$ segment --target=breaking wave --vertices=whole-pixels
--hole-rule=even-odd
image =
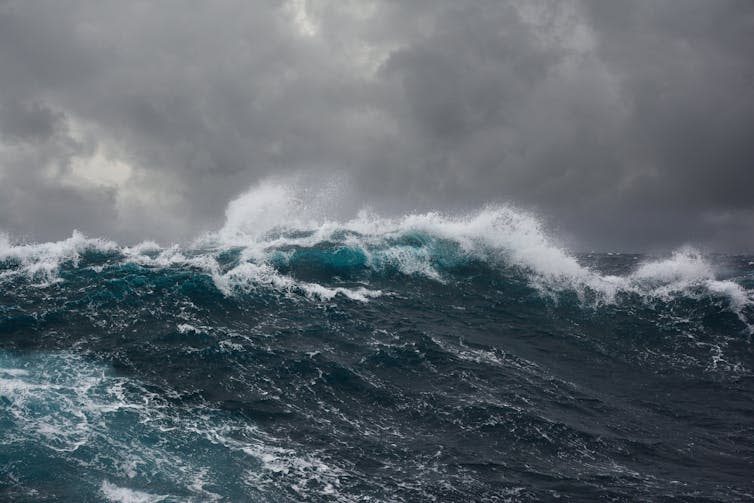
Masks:
[[[128,246],[74,232],[67,240],[27,244],[0,234],[0,499],[11,501],[366,501],[691,500],[731,501],[750,499],[754,376],[754,257],[707,255],[687,246],[665,256],[568,252],[535,216],[510,206],[493,205],[462,214],[432,212],[387,216],[364,210],[342,217],[336,190],[313,191],[269,180],[228,204],[225,225],[182,246],[145,242]]]
[[[656,259],[636,258],[635,268],[622,274],[605,274],[581,262],[578,257],[555,243],[535,216],[509,206],[490,206],[462,215],[450,215],[439,212],[418,213],[389,218],[362,209],[354,218],[342,220],[329,219],[326,210],[328,192],[310,195],[290,184],[265,182],[228,204],[225,226],[201,237],[190,246],[163,247],[151,241],[126,248],[108,240],[87,237],[76,231],[64,241],[36,244],[12,244],[7,236],[0,235],[0,281],[21,275],[41,285],[60,282],[60,267],[90,266],[102,268],[131,263],[156,268],[187,267],[211,276],[214,286],[226,295],[265,288],[327,301],[339,295],[363,302],[385,293],[368,285],[373,278],[394,275],[419,276],[439,282],[455,281],[471,270],[495,274],[502,272],[519,275],[544,295],[555,299],[560,292],[573,292],[584,305],[612,304],[636,295],[648,302],[684,297],[714,296],[723,298],[744,323],[749,323],[746,312],[754,301],[754,293],[732,279],[719,279],[713,264],[694,248],[687,247],[677,250],[669,257]],[[349,286],[333,286],[314,281],[305,281],[295,276],[311,276],[332,284],[332,278],[351,280]]]

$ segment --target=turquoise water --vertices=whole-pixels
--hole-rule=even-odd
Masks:
[[[187,247],[163,247],[149,243],[130,248],[76,234],[62,242],[34,244],[0,243],[0,499],[7,501],[492,501],[548,500],[737,501],[751,498],[754,463],[754,356],[752,352],[754,257],[704,256],[689,248],[664,257],[618,254],[571,255],[553,244],[529,220],[498,210],[459,221],[433,214],[367,224],[367,220],[319,227],[277,228],[258,234],[215,235]]]

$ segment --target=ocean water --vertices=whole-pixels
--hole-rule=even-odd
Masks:
[[[288,185],[265,184],[228,205],[226,225],[189,245],[166,247],[147,242],[130,247],[76,233],[60,242],[24,243],[0,237],[0,501],[78,501],[165,502],[192,501],[736,501],[754,499],[754,257],[705,255],[689,247],[661,257],[626,254],[572,254],[556,243],[533,216],[506,206],[492,206],[462,215],[430,213],[387,218],[363,212],[350,219],[330,219]]]

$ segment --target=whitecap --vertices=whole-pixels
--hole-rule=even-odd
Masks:
[[[156,495],[123,487],[118,486],[106,480],[102,482],[101,491],[107,500],[116,503],[158,503],[166,500],[169,496],[161,495]]]

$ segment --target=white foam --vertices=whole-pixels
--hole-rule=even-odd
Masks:
[[[4,441],[14,443],[29,443],[59,452],[69,460],[86,464],[91,453],[95,451],[98,462],[112,463],[111,479],[100,482],[100,493],[109,501],[138,502],[177,501],[175,496],[148,493],[122,485],[123,479],[133,481],[149,479],[159,472],[159,478],[190,495],[185,501],[215,501],[223,498],[211,489],[241,481],[226,481],[216,472],[213,463],[218,453],[248,456],[251,464],[259,467],[254,473],[253,494],[265,488],[276,492],[281,484],[298,487],[305,498],[311,493],[309,482],[318,482],[330,491],[338,485],[342,472],[311,454],[280,446],[284,442],[269,436],[245,420],[238,420],[206,405],[196,404],[184,407],[164,398],[168,390],[158,393],[134,379],[110,374],[106,368],[71,352],[36,354],[32,358],[0,351],[0,395],[5,403],[3,411],[11,421],[4,433]],[[197,456],[185,456],[196,442],[202,446]],[[202,456],[208,441],[215,454]],[[86,453],[78,449],[87,446]]]
[[[274,267],[265,263],[259,264],[244,262],[223,274],[214,274],[213,278],[217,288],[229,295],[236,289],[249,293],[266,287],[286,293],[302,292],[306,297],[329,300],[340,294],[354,300],[365,302],[372,298],[380,296],[382,292],[375,290],[370,290],[363,287],[356,288],[328,287],[315,283],[298,281],[288,276],[280,274]]]
[[[169,497],[162,495],[155,495],[140,491],[118,486],[107,481],[103,481],[101,487],[101,491],[107,500],[117,503],[155,503],[164,501]]]
[[[129,255],[142,255],[148,253],[157,253],[162,251],[164,249],[159,244],[153,241],[143,241],[131,247],[125,247],[123,250],[124,254]]]
[[[666,300],[679,296],[697,298],[701,295],[710,294],[726,298],[729,307],[748,328],[749,332],[754,333],[754,324],[750,323],[744,313],[745,309],[754,305],[754,291],[748,290],[734,281],[717,279],[714,268],[698,251],[690,247],[685,247],[674,252],[670,258],[642,263],[625,281],[624,290],[638,293],[648,298],[656,298]]]
[[[532,284],[547,296],[562,291],[574,291],[582,301],[598,304],[614,303],[621,294],[637,295],[649,299],[666,299],[675,295],[699,295],[699,290],[728,299],[731,308],[744,321],[743,311],[754,303],[754,294],[733,281],[717,279],[714,268],[699,252],[691,248],[683,248],[664,259],[640,263],[633,273],[621,276],[605,275],[580,264],[576,257],[552,239],[535,215],[505,205],[489,206],[463,215],[451,215],[435,212],[409,214],[397,217],[385,217],[363,209],[350,219],[335,220],[327,209],[335,206],[338,198],[330,184],[320,191],[304,188],[299,184],[267,180],[237,198],[228,205],[225,224],[219,231],[202,236],[189,249],[175,245],[164,249],[152,241],[120,249],[123,260],[149,267],[190,266],[209,275],[218,289],[226,295],[266,288],[287,294],[299,294],[312,299],[329,300],[339,295],[363,302],[378,296],[380,292],[362,287],[355,288],[335,287],[302,281],[280,273],[272,264],[293,247],[340,246],[363,252],[367,266],[375,270],[394,268],[408,275],[421,275],[437,281],[444,281],[443,273],[436,265],[444,243],[454,243],[456,253],[486,261],[493,266],[521,268]],[[80,253],[87,249],[113,250],[118,248],[113,242],[87,238],[75,231],[70,239],[58,242],[29,245],[12,245],[6,236],[0,235],[0,260],[17,260],[21,266],[0,273],[0,277],[22,273],[43,283],[56,281],[59,268],[64,261],[77,263]],[[239,260],[228,266],[220,266],[218,254],[231,249],[240,250]],[[419,239],[418,243],[406,244],[405,238],[413,236]]]
[[[65,262],[70,262],[74,265],[78,264],[81,254],[90,250],[96,250],[107,252],[119,249],[117,244],[108,240],[88,238],[81,233],[74,230],[71,237],[61,241],[32,244],[12,244],[7,235],[0,234],[0,261],[17,261],[20,267],[5,272],[2,276],[14,276],[20,274],[25,275],[40,284],[48,284],[55,281],[60,267]]]
[[[321,211],[311,212],[301,195],[291,186],[281,183],[265,182],[233,201],[226,212],[226,223],[220,231],[210,234],[199,242],[221,247],[244,247],[244,259],[257,260],[266,258],[270,251],[286,246],[310,247],[323,242],[339,241],[334,236],[336,232],[347,233],[347,237],[340,240],[344,246],[362,249],[370,266],[394,265],[407,274],[421,274],[436,279],[441,279],[440,273],[432,267],[432,252],[431,248],[389,244],[388,241],[412,233],[423,233],[434,239],[455,241],[465,253],[480,255],[503,253],[508,262],[532,269],[541,277],[551,281],[570,282],[589,277],[588,271],[578,264],[576,259],[554,244],[543,230],[540,221],[531,215],[508,206],[491,206],[467,215],[453,216],[435,212],[405,215],[397,218],[382,217],[367,211],[361,211],[352,219],[340,222],[323,217]]]
[[[304,202],[299,199],[291,186],[278,183],[264,182],[257,187],[230,202],[226,210],[226,223],[219,232],[219,238],[226,242],[231,242],[238,238],[247,241],[263,235],[284,223],[289,222],[293,219],[299,220]]]
[[[700,252],[690,247],[685,247],[674,252],[670,258],[647,262],[640,265],[628,278],[630,283],[639,289],[657,296],[665,297],[680,292],[687,292],[694,287],[703,287],[708,291],[728,297],[733,307],[741,309],[752,301],[751,293],[733,281],[716,279],[714,267],[706,260]]]
[[[219,283],[253,277],[285,289],[293,288],[290,278],[274,278],[275,272],[264,265],[271,253],[280,248],[294,246],[309,247],[324,243],[338,243],[363,252],[370,267],[377,269],[392,266],[406,274],[419,274],[442,282],[442,274],[433,265],[434,242],[439,239],[456,243],[462,253],[493,263],[518,267],[527,272],[531,283],[545,293],[572,289],[584,302],[588,299],[598,304],[615,302],[619,294],[634,294],[649,299],[667,299],[674,295],[692,295],[694,290],[700,288],[711,294],[727,298],[731,308],[743,319],[742,310],[754,302],[754,294],[733,281],[717,279],[712,265],[696,250],[688,246],[676,251],[669,258],[641,263],[634,272],[623,276],[605,275],[581,265],[575,257],[552,239],[534,215],[506,205],[491,206],[463,215],[448,215],[437,212],[410,214],[394,218],[383,217],[363,210],[350,220],[340,221],[329,219],[321,210],[323,197],[312,197],[317,203],[317,211],[309,211],[306,197],[293,185],[268,180],[233,201],[226,212],[226,223],[220,231],[206,236],[200,241],[220,247],[243,247],[242,258],[257,264],[240,266]],[[430,240],[421,247],[396,244],[397,238],[418,233]],[[333,290],[304,284],[301,288],[328,299]]]
[[[361,249],[365,254],[370,265],[394,265],[407,274],[420,273],[438,280],[441,276],[431,265],[431,249],[387,244],[387,240],[419,231],[435,238],[456,241],[465,253],[504,252],[510,262],[533,269],[541,276],[560,281],[583,277],[586,272],[574,258],[553,243],[534,216],[508,206],[490,206],[474,213],[456,216],[433,212],[406,215],[396,218],[388,218],[363,210],[350,220],[338,221],[329,218],[321,210],[323,197],[307,193],[317,204],[314,212],[297,187],[280,182],[266,181],[231,202],[227,208],[225,225],[217,232],[200,239],[198,243],[224,247],[243,247],[245,259],[254,260],[264,259],[269,251],[285,246],[310,247],[322,242],[339,241],[333,237],[336,232],[347,232],[343,245]],[[379,248],[379,257],[370,251]]]
[[[203,332],[202,330],[190,324],[185,323],[183,324],[178,324],[176,328],[180,334],[194,333],[198,334]]]

